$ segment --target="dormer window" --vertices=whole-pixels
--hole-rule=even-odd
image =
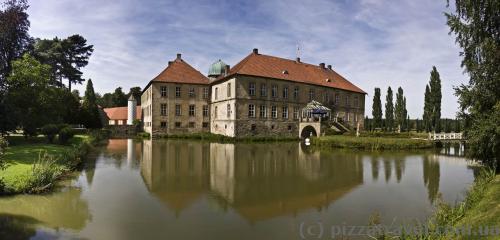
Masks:
[[[287,70],[283,70],[282,73],[283,74],[288,74],[288,71]]]

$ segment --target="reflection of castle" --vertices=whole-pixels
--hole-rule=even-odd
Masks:
[[[325,207],[363,182],[363,169],[361,159],[345,158],[339,155],[318,152],[307,154],[302,151],[297,143],[290,143],[282,144],[277,149],[276,145],[252,144],[229,144],[169,141],[153,141],[145,140],[144,144],[141,171],[145,182],[151,192],[173,209],[180,211],[185,208],[205,194],[215,197],[218,204],[223,208],[231,207],[249,221],[256,221],[289,214],[294,214],[302,210],[314,208],[320,209]]]

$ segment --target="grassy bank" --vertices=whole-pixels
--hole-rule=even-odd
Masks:
[[[159,138],[174,139],[186,139],[199,140],[217,142],[268,142],[289,141],[299,141],[299,138],[287,137],[278,137],[280,136],[272,137],[243,137],[235,138],[217,134],[207,133],[192,133],[188,134],[178,134],[164,135]],[[149,135],[139,135],[142,137],[149,138]]]
[[[418,139],[407,138],[399,137],[367,137],[360,136],[360,137],[353,136],[339,135],[335,135],[331,136],[325,136],[311,139],[311,143],[316,146],[323,147],[344,148],[348,148],[370,150],[393,150],[416,149],[423,149],[436,147],[434,142]]]
[[[61,178],[67,173],[75,169],[81,162],[83,158],[89,151],[94,139],[92,137],[81,135],[77,135],[66,144],[53,144],[47,143],[46,139],[42,136],[26,139],[21,136],[11,136],[7,138],[9,144],[4,157],[6,164],[6,168],[0,171],[0,177],[3,183],[0,187],[0,191],[5,194],[28,193],[33,193],[42,192],[51,188],[56,180]]]

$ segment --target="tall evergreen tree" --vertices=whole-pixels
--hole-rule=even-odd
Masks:
[[[455,0],[455,13],[446,14],[451,32],[455,33],[457,43],[462,49],[461,56],[463,56],[462,65],[470,78],[468,84],[464,84],[455,89],[461,109],[460,117],[464,119],[466,124],[465,133],[468,140],[469,150],[467,151],[470,157],[481,160],[500,171],[500,129],[499,125],[500,119],[500,30],[499,22],[500,4],[499,0],[486,0],[482,1],[470,0]]]
[[[124,92],[123,92],[121,87],[117,87],[119,88],[116,88],[113,94],[112,99],[113,103],[115,107],[120,107],[127,106],[128,100],[128,99]]]
[[[430,84],[431,101],[432,109],[431,118],[433,130],[436,132],[440,132],[441,130],[441,126],[440,122],[441,116],[441,102],[442,98],[441,87],[441,81],[439,73],[434,65],[431,74],[430,81],[429,86]]]
[[[386,128],[388,131],[392,131],[394,127],[394,113],[393,96],[393,92],[391,88],[392,87],[388,87],[386,99],[385,110],[385,115],[386,119],[385,120],[386,124]]]
[[[96,129],[97,128],[101,128],[101,122],[100,120],[98,107],[96,103],[96,98],[93,86],[92,80],[90,79],[89,79],[87,84],[85,93],[82,106],[82,121],[86,128]]]
[[[394,114],[395,112],[395,122],[397,126],[398,129],[404,129],[404,123],[406,120],[406,115],[404,107],[404,101],[403,90],[400,86],[396,94],[396,100]]]
[[[381,97],[380,88],[375,88],[375,93],[374,93],[372,109],[373,123],[373,128],[378,128],[382,127],[382,110]]]
[[[432,121],[431,122],[432,112],[432,106],[431,95],[429,85],[426,85],[424,101],[424,105],[423,122],[423,126],[425,131],[427,132],[431,131]]]

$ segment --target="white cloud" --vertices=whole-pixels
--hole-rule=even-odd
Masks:
[[[168,60],[172,60],[177,52],[183,53],[183,58],[204,73],[212,62],[220,58],[233,66],[255,47],[264,53],[294,59],[297,43],[301,44],[301,56],[304,61],[314,63],[325,62],[333,65],[337,71],[369,93],[367,97],[365,114],[371,115],[371,101],[374,86],[380,87],[384,95],[388,85],[395,89],[401,85],[405,91],[410,117],[422,117],[423,95],[432,65],[436,65],[441,74],[443,85],[443,117],[454,117],[458,106],[451,87],[465,81],[460,65],[459,51],[448,31],[442,12],[447,11],[444,1],[381,1],[373,0],[351,1],[317,1],[289,0],[244,2],[226,1],[109,1],[46,0],[32,2],[29,11],[32,24],[31,33],[34,37],[50,38],[54,36],[65,37],[78,32],[95,45],[95,51],[88,66],[84,70],[86,78],[92,78],[98,92],[108,92],[119,86],[127,89],[133,86],[143,86],[164,68]]]

